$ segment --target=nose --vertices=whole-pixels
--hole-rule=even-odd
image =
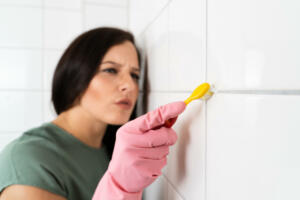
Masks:
[[[119,90],[123,92],[125,91],[129,92],[133,91],[136,86],[134,85],[136,84],[132,78],[131,75],[123,75],[120,81],[119,88]]]

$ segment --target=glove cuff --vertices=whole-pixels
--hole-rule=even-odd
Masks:
[[[98,185],[93,196],[92,200],[103,200],[101,199],[110,200],[141,200],[142,198],[142,191],[135,193],[130,193],[123,190],[114,179],[112,175],[111,175],[109,171],[106,171],[106,172],[103,176]]]

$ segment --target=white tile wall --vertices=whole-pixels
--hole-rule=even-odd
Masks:
[[[45,19],[44,23],[45,31],[45,37],[44,44],[45,48],[59,49],[63,49],[66,48],[69,43],[78,35],[82,32],[83,28],[82,29],[83,26],[82,15],[80,11],[73,11],[53,9],[46,9],[45,12]]]
[[[300,2],[291,0],[280,0],[276,1],[264,0],[243,1],[233,0],[226,1],[218,0],[211,0],[208,4],[208,30],[207,28],[208,49],[209,79],[213,81],[223,89],[299,89],[300,85],[299,79],[300,69],[300,62],[298,58],[300,50],[300,41],[299,36],[300,32],[299,23],[299,16]]]
[[[42,6],[43,2],[43,0],[0,0],[0,4],[3,5],[7,5],[22,6],[26,5],[27,6]]]
[[[58,64],[59,60],[63,53],[63,51],[59,50],[45,50],[44,53],[44,60],[43,58],[44,64],[44,74],[43,78],[44,84],[44,89],[47,90],[51,90],[52,82],[53,75],[57,64]]]
[[[17,91],[11,90],[13,91],[0,91],[0,107],[1,113],[0,117],[1,125],[0,130],[0,134],[14,131],[15,132],[20,131],[20,132],[40,124],[43,120],[42,114],[43,112],[42,92],[37,91],[15,90]]]
[[[128,0],[129,8],[129,27],[132,32],[136,35],[138,36],[143,33],[148,26],[154,21],[156,17],[158,17],[164,8],[169,2],[171,0],[153,0],[149,1],[145,0]]]
[[[299,132],[300,104],[300,96],[286,95],[260,95],[230,94],[218,94],[208,102],[207,125],[207,199],[212,200],[237,200],[241,199],[248,200],[261,200],[300,199],[300,195],[298,192],[298,187],[300,183],[300,166],[299,147],[300,139]]]
[[[38,49],[28,49],[14,48],[16,49],[2,48],[0,46],[0,89],[42,89],[42,67],[41,69],[42,63],[42,52]]]
[[[128,3],[128,0],[85,0],[89,3],[92,3],[102,5],[107,5],[119,7],[127,7]]]
[[[170,81],[169,83],[171,91],[188,91],[200,84],[205,80],[205,65],[202,65],[202,60],[205,59],[202,52],[206,50],[203,41],[205,41],[204,35],[205,33],[205,19],[203,19],[202,8],[203,1],[185,0],[187,1],[177,0],[173,0],[170,6],[169,29],[169,73]]]
[[[0,23],[1,27],[0,36],[0,43],[1,47],[19,47],[38,48],[42,48],[42,9],[37,7],[22,7],[12,6],[0,5]]]
[[[179,196],[186,199],[192,199],[199,197],[203,194],[204,180],[205,146],[205,141],[202,139],[205,138],[205,105],[203,101],[198,100],[189,104],[184,113],[181,114],[173,127],[176,131],[178,135],[178,140],[176,144],[170,148],[170,153],[168,156],[168,163],[164,173],[164,175],[169,183],[171,183],[171,188],[175,186]],[[190,94],[186,92],[181,93],[151,92],[149,96],[149,105],[148,110],[152,110],[164,104],[175,101],[185,100]],[[177,196],[177,195],[168,190],[168,199],[173,199],[169,197]]]
[[[169,57],[168,50],[169,45],[168,36],[168,21],[169,9],[165,9],[155,22],[150,25],[143,38],[145,41],[145,47],[146,55],[148,59],[148,64],[149,66],[148,71],[149,77],[156,77],[155,81],[149,80],[149,86],[152,91],[169,91],[169,64],[168,55]]]
[[[0,150],[8,143],[28,129],[37,126],[46,121],[50,121],[55,117],[55,113],[50,101],[52,76],[56,65],[60,57],[65,49],[76,36],[90,28],[94,28],[98,26],[112,25],[127,29],[128,21],[128,0],[123,0],[116,1],[78,0],[0,0],[0,25],[1,29],[0,34],[0,119],[1,123],[0,132]]]
[[[100,26],[108,26],[119,27],[125,29],[127,29],[128,19],[127,12],[127,8],[121,7],[106,6],[96,5],[90,4],[92,5],[86,5],[85,7],[86,21],[84,29],[91,29]]]
[[[150,89],[148,110],[152,110],[163,104],[179,100],[184,100],[197,85],[205,81],[216,85],[217,93],[206,103],[200,102],[192,102],[173,127],[178,134],[178,141],[171,149],[166,167],[163,171],[164,175],[146,189],[145,194],[146,199],[225,200],[251,199],[264,200],[300,199],[298,189],[300,177],[299,138],[300,127],[298,122],[300,110],[299,47],[299,11],[300,3],[290,0],[286,1],[280,0],[275,2],[268,0],[241,1],[235,0],[226,1],[216,0],[187,1],[175,0],[158,3],[154,1],[146,3],[142,1],[129,0],[129,27],[136,35],[146,52]],[[159,11],[150,8],[160,7]]]
[[[82,3],[83,5],[84,0],[44,0],[44,4],[46,8],[60,8],[69,9],[80,10],[82,7]]]
[[[168,190],[168,183],[164,176],[162,176],[164,175],[160,176],[146,189],[148,190],[144,190],[143,196],[147,199],[163,200],[167,200],[168,197],[166,192],[163,192]]]

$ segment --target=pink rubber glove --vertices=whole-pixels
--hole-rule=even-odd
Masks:
[[[125,124],[117,130],[115,147],[113,153],[113,155],[108,168],[98,185],[94,194],[93,200],[141,200],[143,189],[152,183],[161,173],[162,168],[166,165],[166,157],[169,152],[169,146],[174,144],[177,139],[177,135],[173,129],[163,126],[166,120],[176,117],[185,110],[186,104],[182,101],[167,104],[145,114]]]

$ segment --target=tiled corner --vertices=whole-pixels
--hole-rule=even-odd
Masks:
[[[85,9],[85,23],[84,21],[85,26],[84,29],[87,30],[101,26],[111,26],[120,28],[127,29],[128,20],[127,13],[127,8],[119,7],[104,6],[100,6],[92,4],[92,5],[87,4],[84,9]]]
[[[298,189],[300,174],[299,170],[300,166],[299,149],[300,138],[299,134],[300,130],[299,124],[300,112],[300,96],[286,95],[255,95],[233,94],[217,94],[209,100],[207,110],[207,200],[255,200],[278,199],[300,199]]]
[[[42,121],[42,92],[20,91],[0,91],[0,114],[1,112],[0,119],[1,123],[0,132],[11,132],[24,131],[28,129],[39,125]]]
[[[205,102],[198,100],[192,102],[187,106],[185,111],[180,115],[177,121],[173,126],[178,134],[178,140],[176,144],[170,148],[170,153],[168,157],[168,162],[166,175],[168,179],[182,196],[184,199],[188,199],[195,200],[203,197],[205,180],[204,181],[205,171],[205,137],[206,139],[205,130]],[[183,97],[188,95],[186,93]]]
[[[42,48],[42,9],[37,7],[22,7],[4,6],[0,6],[0,24],[1,28],[0,35],[0,47],[21,47],[38,48]]]
[[[205,57],[204,53],[206,49],[205,44],[205,22],[206,20],[203,13],[205,11],[204,6],[204,0],[196,1],[189,0],[187,1],[175,0],[170,3],[169,32],[170,39],[169,48],[169,64],[170,70],[169,74],[170,80],[169,84],[171,91],[191,91],[205,80],[205,67],[204,61]]]
[[[169,2],[169,0],[155,0],[147,1],[133,0],[129,0],[129,29],[138,37],[144,32],[148,25],[154,21],[156,17],[160,15],[161,12],[164,8]]]
[[[150,185],[144,190],[143,196],[145,200],[167,200],[168,190],[168,182],[166,181],[164,175],[160,176]]]
[[[179,137],[176,144],[170,147],[170,152],[168,156],[167,165],[164,174],[171,185],[186,199],[197,199],[204,194],[205,152],[205,102],[198,100],[190,103],[182,114],[181,113],[173,127]],[[159,93],[151,92],[149,96],[149,105],[148,110],[153,110],[162,105],[176,101],[185,100],[189,95],[189,93]]]
[[[168,44],[169,46],[168,37],[168,9],[165,9],[163,13],[155,20],[147,30],[144,35],[145,45],[145,49],[147,57],[147,66],[149,81],[149,87],[150,91],[168,91],[169,85],[169,79],[170,75],[169,71],[168,54]]]
[[[18,49],[0,48],[0,89],[42,89],[42,58],[41,60],[42,55],[41,50],[27,49]]]
[[[300,62],[299,58],[300,46],[300,42],[299,38],[300,32],[298,16],[299,16],[300,1],[289,2],[281,0],[275,2],[270,0],[237,1],[235,0],[224,1],[220,0],[213,0],[208,2],[208,28],[207,32],[208,40],[207,42],[208,46],[207,52],[208,58],[208,78],[224,89],[300,89],[299,77],[300,71]]]
[[[59,50],[67,48],[67,47],[78,35],[82,33],[82,17],[80,12],[78,11],[70,11],[54,9],[45,9],[44,32],[44,47],[48,49],[50,48]]]
[[[176,190],[173,185],[172,186],[169,182],[168,184],[167,193],[167,199],[165,200],[185,200],[179,192],[177,191]]]

